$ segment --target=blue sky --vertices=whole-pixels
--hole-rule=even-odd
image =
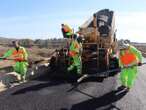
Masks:
[[[30,38],[34,39],[41,38],[53,38],[57,37],[58,38],[62,37],[62,35],[60,29],[60,24],[62,23],[66,23],[72,26],[75,30],[87,20],[95,12],[101,9],[108,8],[115,11],[116,19],[117,36],[119,39],[122,38],[129,38],[130,40],[142,42],[146,42],[146,0],[0,0],[0,35],[1,37],[22,38]]]

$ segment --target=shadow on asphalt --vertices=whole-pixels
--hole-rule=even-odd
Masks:
[[[76,82],[79,77],[75,75],[73,76],[68,77],[70,78],[56,77],[50,77],[47,75],[43,75],[38,77],[34,79],[33,80],[33,81],[37,81],[39,82],[35,85],[32,85],[21,89],[16,91],[17,92],[12,93],[12,95],[17,95],[26,93],[32,91],[37,91],[43,89],[47,87],[55,86],[63,84],[67,84],[67,83],[72,85],[76,84]],[[101,82],[104,80],[100,78],[91,77],[91,78],[86,79],[81,83],[90,82]],[[71,90],[73,89],[69,90],[69,91],[73,91]]]
[[[61,82],[57,81],[56,82],[54,81],[50,81],[52,82],[42,83],[41,83],[27,87],[19,90],[11,94],[13,95],[17,95],[26,93],[32,91],[37,91],[47,87],[56,86],[61,84],[65,82]]]
[[[73,75],[69,74],[66,75],[66,74],[63,75],[59,73],[54,74],[56,75],[49,73],[47,73],[47,74],[39,76],[39,77],[33,79],[31,80],[40,81],[45,81],[54,80],[58,81],[71,82],[69,83],[74,82],[80,77],[74,74]]]
[[[47,87],[57,86],[58,85],[67,84],[67,83],[72,85],[72,84],[76,83],[78,76],[74,75],[75,76],[70,76],[69,78],[59,77],[53,77],[55,76],[51,77],[47,74],[43,75],[42,75],[36,78],[32,79],[32,81],[34,81],[38,84],[33,85],[20,89],[13,93],[11,94],[13,95],[17,95],[26,93],[32,91],[37,91],[43,89]],[[25,84],[31,83],[31,81],[29,81]]]
[[[101,107],[105,107],[107,108],[103,110],[107,110],[113,109],[117,110],[121,110],[119,108],[114,105],[114,103],[115,103],[122,98],[127,94],[127,91],[123,89],[120,87],[116,90],[114,91],[112,91],[102,96],[97,98],[93,97],[93,98],[77,104],[73,105],[71,109],[70,110],[96,110],[100,108]],[[69,109],[62,108],[64,109],[59,109],[62,110],[67,110]],[[81,91],[80,93],[82,93]]]

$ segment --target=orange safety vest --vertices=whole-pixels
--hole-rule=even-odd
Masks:
[[[72,57],[76,56],[78,52],[77,51],[79,48],[79,43],[78,45],[77,41],[72,41],[70,47],[69,52],[69,56]]]
[[[122,64],[124,65],[128,65],[134,63],[136,60],[136,55],[129,50],[125,50],[123,55],[120,55],[120,59]]]
[[[24,55],[25,54],[23,50],[24,49],[19,48],[18,52],[15,48],[14,51],[13,49],[12,56],[15,60],[16,61],[24,61],[25,60]]]

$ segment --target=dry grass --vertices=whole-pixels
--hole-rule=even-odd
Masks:
[[[44,58],[48,58],[50,54],[50,53],[54,51],[53,49],[41,48],[35,47],[31,47],[33,48],[27,48],[28,56],[29,54],[29,59],[33,61],[40,60]]]

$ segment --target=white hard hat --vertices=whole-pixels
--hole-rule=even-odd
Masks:
[[[120,40],[118,45],[120,46],[118,46],[119,48],[120,49],[127,49],[129,47],[129,43],[124,40]]]

